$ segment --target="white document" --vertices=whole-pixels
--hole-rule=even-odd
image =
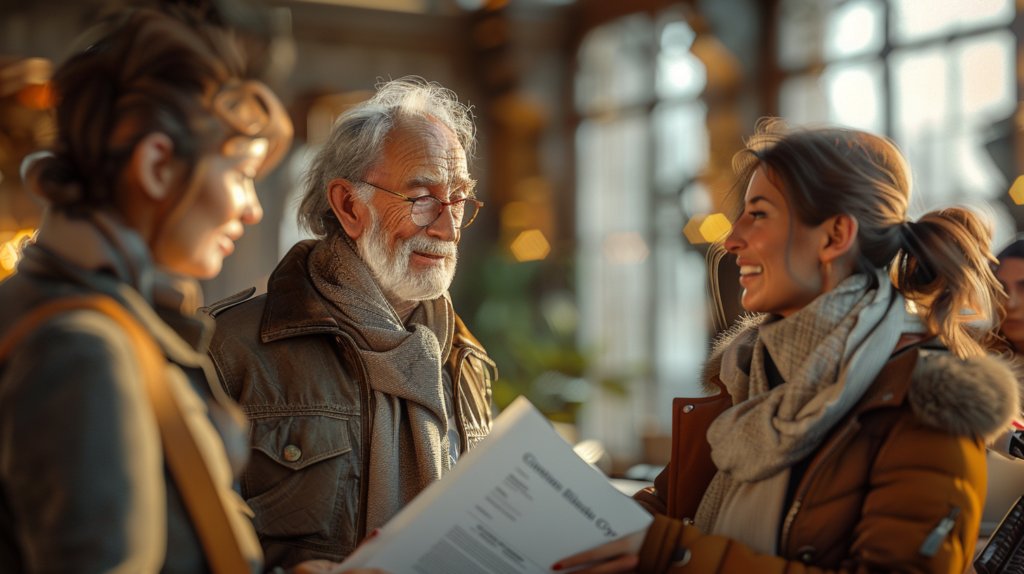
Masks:
[[[358,548],[342,565],[349,568],[374,567],[395,574],[513,574],[549,572],[556,561],[646,528],[654,519],[642,507],[610,485],[605,476],[578,457],[537,409],[522,396],[499,415],[489,436],[471,451],[461,457],[453,470],[441,480],[429,486],[380,530],[379,534]]]

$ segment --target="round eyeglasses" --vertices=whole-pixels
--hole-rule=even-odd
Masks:
[[[468,227],[475,219],[483,203],[471,198],[462,198],[447,203],[431,195],[426,195],[414,198],[386,189],[365,181],[359,180],[363,183],[381,191],[391,194],[411,203],[411,216],[413,223],[420,227],[429,226],[439,218],[445,207],[449,207],[456,228],[461,229]]]

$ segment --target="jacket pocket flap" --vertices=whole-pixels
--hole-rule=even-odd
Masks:
[[[348,418],[319,414],[315,415],[293,415],[252,419],[251,441],[252,449],[261,451],[277,463],[294,470],[298,470],[322,460],[348,452],[352,449],[349,435]]]

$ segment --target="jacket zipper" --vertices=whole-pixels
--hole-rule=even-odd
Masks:
[[[949,515],[941,519],[938,525],[932,530],[919,550],[919,554],[924,557],[930,558],[935,556],[945,539],[955,526],[955,522],[960,510],[957,506],[953,506]]]
[[[780,547],[780,554],[788,542],[789,531],[796,516],[802,504],[802,500],[795,500],[787,513],[787,514],[782,527],[782,535]]]
[[[780,555],[784,555],[788,546],[790,530],[795,519],[802,505],[802,500],[806,495],[810,485],[817,474],[827,461],[849,438],[860,427],[856,420],[848,425],[840,436],[830,447],[819,463],[805,476],[784,521],[781,534],[779,547]]]

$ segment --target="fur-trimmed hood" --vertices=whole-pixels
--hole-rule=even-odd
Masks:
[[[1019,358],[1005,358],[992,355],[962,359],[940,350],[922,349],[907,394],[908,402],[919,419],[930,426],[963,436],[981,436],[987,443],[1006,431],[1012,420],[1022,411],[1021,398],[1024,394],[1020,389],[1024,364]],[[763,314],[744,316],[714,340],[702,376],[703,388],[708,395],[718,391],[711,379],[720,373],[723,354],[728,346],[741,337],[751,337],[768,316]]]

